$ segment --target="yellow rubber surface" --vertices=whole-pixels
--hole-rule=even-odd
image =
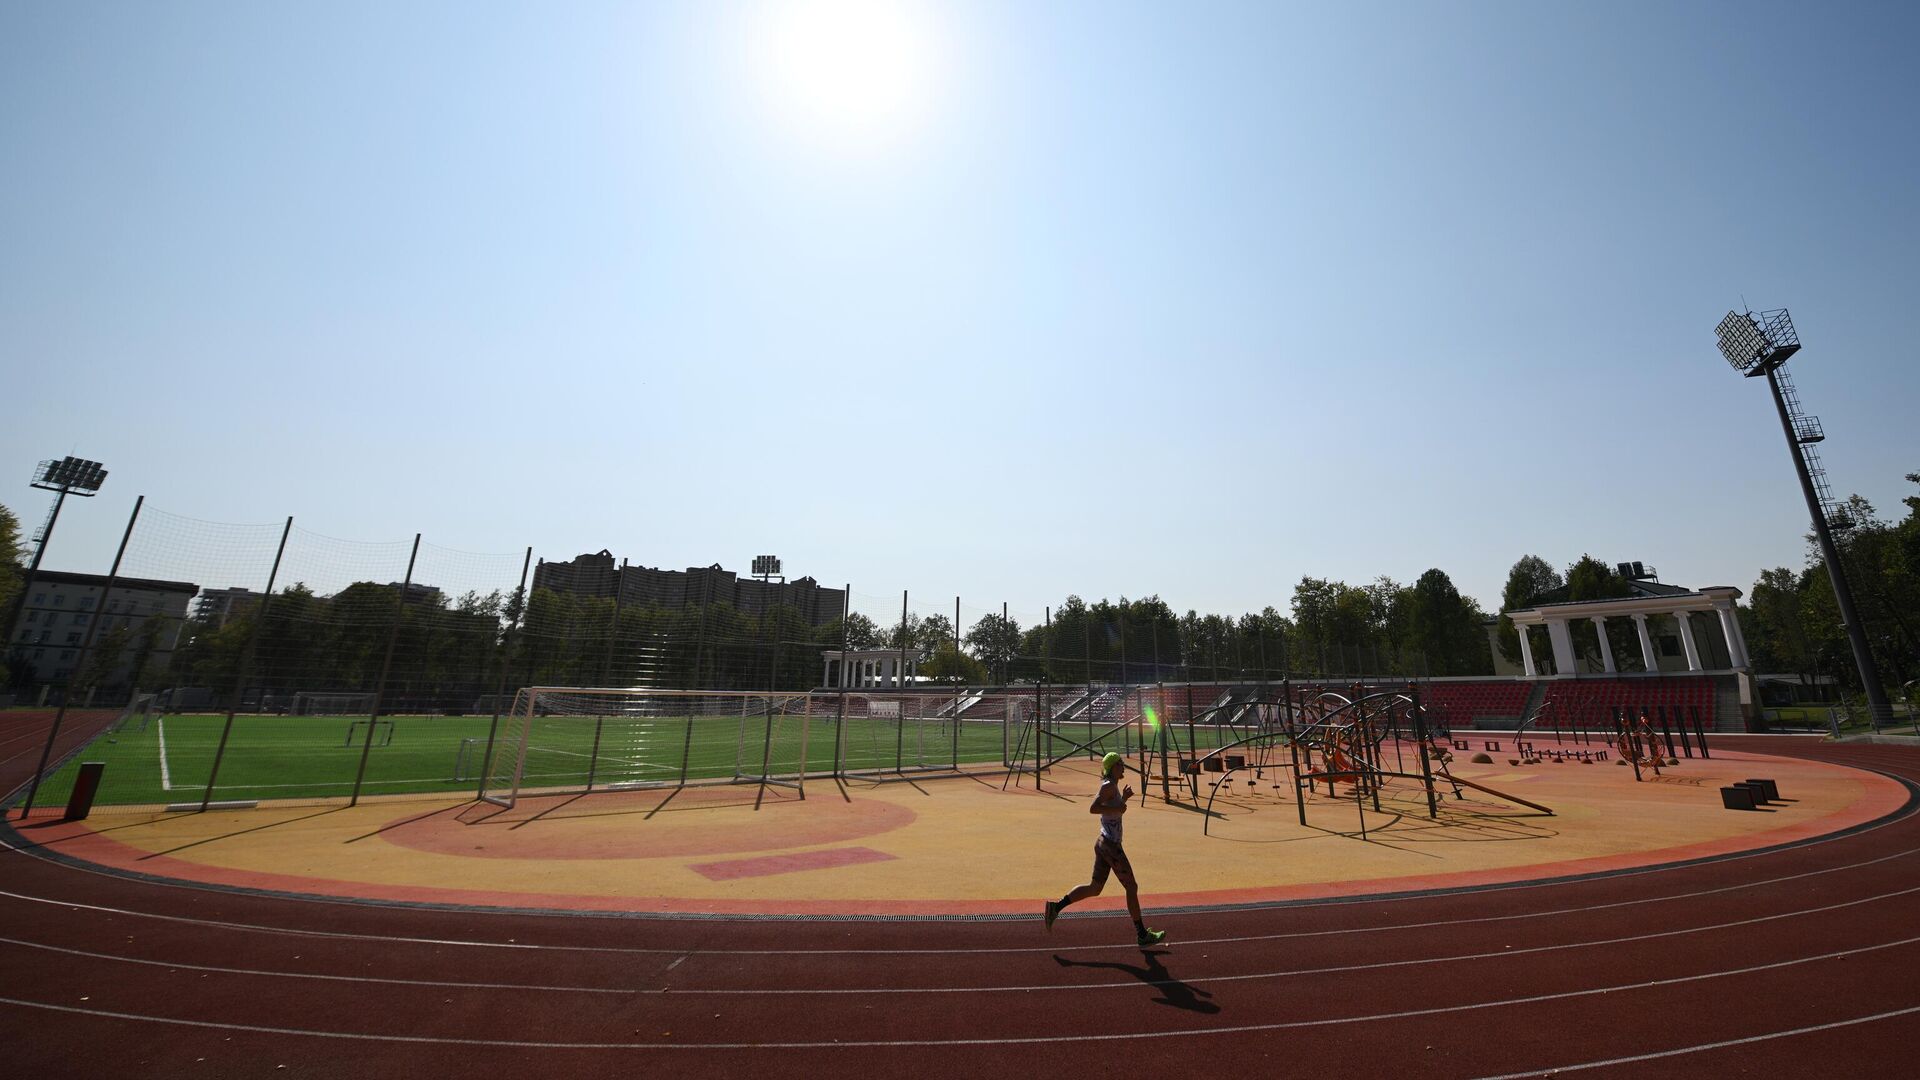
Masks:
[[[1000,777],[943,777],[882,784],[811,779],[804,790],[739,786],[532,798],[509,810],[468,801],[375,800],[353,808],[301,806],[193,813],[102,816],[75,824],[37,816],[20,827],[20,837],[63,855],[116,869],[218,885],[330,897],[523,908],[793,915],[1026,915],[1088,876],[1097,821],[1086,809],[1097,782],[1090,762],[1053,769],[1038,792],[1029,778],[1002,791]],[[1235,904],[1476,885],[1594,872],[1715,855],[1811,837],[1877,818],[1906,803],[1906,788],[1881,776],[1830,764],[1726,751],[1709,760],[1689,759],[1644,783],[1614,764],[1459,765],[1458,776],[1553,808],[1551,817],[1473,789],[1457,797],[1443,786],[1439,819],[1430,821],[1421,788],[1398,780],[1382,792],[1382,809],[1319,789],[1301,826],[1290,791],[1273,788],[1271,774],[1215,798],[1215,816],[1160,800],[1158,785],[1125,816],[1126,846],[1149,907]],[[1774,778],[1787,801],[1752,813],[1722,809],[1718,787],[1757,775]],[[1089,908],[1121,904],[1115,882]]]

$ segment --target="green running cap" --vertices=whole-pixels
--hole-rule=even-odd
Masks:
[[[1101,775],[1105,778],[1115,777],[1117,767],[1123,763],[1123,757],[1118,752],[1109,752],[1102,757],[1101,768]]]

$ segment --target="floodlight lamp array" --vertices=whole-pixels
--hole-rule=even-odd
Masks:
[[[99,462],[68,456],[56,461],[49,460],[40,462],[33,486],[42,488],[63,490],[75,494],[92,494],[102,486],[108,473]]]
[[[1762,375],[1777,367],[1801,347],[1786,308],[1757,313],[1730,311],[1716,329],[1720,350],[1734,369],[1749,377]]]

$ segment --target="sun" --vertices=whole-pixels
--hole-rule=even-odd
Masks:
[[[928,114],[940,75],[934,15],[925,5],[908,0],[774,0],[755,9],[748,22],[749,63],[761,96],[782,128],[806,140],[846,146],[875,146],[899,141],[921,126]]]

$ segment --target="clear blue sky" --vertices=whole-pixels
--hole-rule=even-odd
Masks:
[[[1919,460],[1915,326],[1920,10],[1909,4],[1087,4],[881,5],[866,22],[782,4],[7,3],[0,10],[0,493],[31,531],[48,503],[26,485],[35,460],[72,453],[108,463],[107,491],[64,517],[47,565],[104,572],[134,494],[172,513],[239,523],[282,519],[335,536],[567,556],[603,547],[645,565],[745,564],[755,552],[863,594],[1038,613],[1062,597],[1160,594],[1181,611],[1283,608],[1299,576],[1411,579],[1435,565],[1489,606],[1520,554],[1650,561],[1672,582],[1749,586],[1763,566],[1801,565],[1806,516],[1764,386],[1735,377],[1715,352],[1712,327],[1731,306],[1791,307],[1808,347],[1791,365],[1808,407],[1826,422],[1833,483],[1894,511]]]

